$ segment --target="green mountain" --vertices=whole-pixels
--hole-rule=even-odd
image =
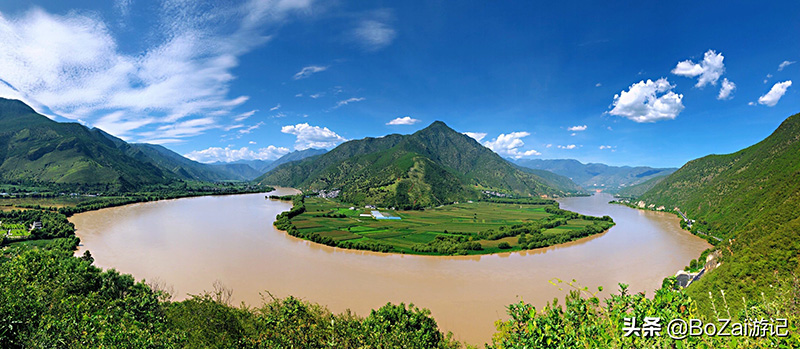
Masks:
[[[89,129],[77,123],[59,123],[37,113],[30,107],[19,101],[0,98],[0,181],[26,183],[35,182],[92,185],[105,185],[120,188],[130,188],[143,184],[166,183],[175,177],[150,163],[141,161],[126,155],[102,131]]]
[[[615,192],[625,187],[645,182],[653,178],[668,175],[677,169],[671,168],[655,168],[643,166],[634,167],[626,166],[613,166],[597,163],[584,164],[574,159],[558,159],[552,160],[530,159],[511,160],[518,165],[529,168],[549,171],[569,178],[585,189],[602,189],[609,192]]]
[[[341,198],[348,202],[382,204],[400,207],[429,206],[480,197],[483,190],[519,196],[547,194],[564,194],[564,192],[548,185],[546,180],[536,175],[521,171],[496,154],[473,139],[451,129],[442,122],[438,121],[426,128],[410,135],[393,134],[378,138],[368,138],[346,142],[325,154],[282,165],[255,180],[261,183],[295,187],[307,190],[341,190]]]
[[[731,154],[711,155],[691,161],[646,192],[641,198],[645,202],[679,208],[697,222],[692,228],[721,238],[719,250],[722,254],[722,265],[689,288],[692,297],[708,299],[708,291],[725,290],[732,307],[739,309],[742,297],[752,301],[762,300],[761,291],[772,293],[790,277],[796,283],[800,273],[798,258],[800,250],[800,113],[786,119],[773,134],[757,144]]]
[[[548,186],[569,193],[583,193],[586,191],[569,178],[544,170],[533,169],[521,166],[515,165],[515,167],[524,172],[530,173],[542,178]]]
[[[271,163],[265,168],[258,170],[262,171],[262,174],[268,172],[273,169],[285,163],[302,160],[310,157],[324,154],[328,151],[325,149],[308,148],[310,149],[294,151],[284,155]]]

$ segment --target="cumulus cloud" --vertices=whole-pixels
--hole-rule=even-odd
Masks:
[[[183,155],[186,157],[193,160],[206,163],[217,162],[231,162],[241,160],[274,160],[290,152],[290,150],[284,147],[277,147],[270,145],[268,147],[252,150],[247,147],[243,147],[239,149],[234,149],[230,147],[221,148],[219,147],[211,147],[203,150],[193,151]],[[250,144],[256,144],[251,141]]]
[[[781,98],[786,92],[788,88],[792,85],[792,80],[777,83],[771,88],[769,92],[762,96],[758,98],[758,103],[764,105],[771,107],[776,105]]]
[[[606,145],[603,145],[599,146],[599,149],[601,150],[612,149],[616,147],[614,146]]]
[[[204,119],[209,116],[228,115],[235,108],[248,100],[248,96],[229,96],[230,84],[236,77],[231,73],[239,65],[239,57],[269,41],[270,35],[264,30],[277,28],[291,13],[307,9],[311,1],[269,1],[251,0],[237,6],[221,7],[185,1],[164,1],[158,11],[157,26],[144,33],[140,51],[128,52],[120,49],[117,38],[101,17],[79,12],[56,15],[37,8],[12,16],[0,15],[0,78],[14,89],[0,89],[1,96],[21,99],[38,110],[46,108],[58,115],[75,120],[84,120],[91,125],[98,125],[102,118],[105,127],[118,133],[128,135],[145,127],[151,131],[161,129],[156,125],[175,122],[187,118]],[[127,11],[131,1],[117,1],[118,11]],[[160,140],[175,141],[174,136],[154,135]]]
[[[735,90],[736,86],[735,83],[734,83],[730,81],[726,78],[724,78],[721,84],[721,88],[719,92],[719,94],[717,98],[720,100],[728,99],[732,98],[731,93]]]
[[[784,61],[781,63],[780,64],[778,68],[778,71],[782,71],[785,68],[792,64],[796,63],[796,61]]]
[[[587,129],[587,125],[583,125],[581,126],[573,126],[568,128],[569,131],[583,131]]]
[[[574,144],[570,144],[568,145],[558,145],[557,147],[560,149],[569,149],[567,150],[575,149],[577,146]]]
[[[420,120],[409,117],[411,116],[406,116],[404,117],[399,117],[392,120],[387,123],[387,125],[412,125],[417,123],[421,121]]]
[[[672,70],[672,73],[680,76],[693,77],[699,76],[698,80],[695,86],[699,88],[703,87],[708,84],[716,85],[717,80],[719,79],[724,72],[724,65],[723,63],[724,57],[721,53],[717,53],[713,50],[710,50],[705,53],[703,61],[699,63],[695,63],[690,60],[679,62],[676,67]]]
[[[666,78],[662,78],[656,81],[649,80],[645,81],[641,81],[630,86],[628,90],[614,96],[613,105],[613,109],[609,113],[613,115],[621,116],[640,123],[675,119],[680,112],[684,109],[682,102],[683,95],[673,92],[674,85],[671,85]]]
[[[365,16],[358,22],[356,27],[351,33],[352,39],[368,51],[374,51],[379,50],[389,45],[393,41],[396,36],[396,31],[388,23],[392,21],[393,17],[391,12],[387,10],[380,10],[371,12]]]
[[[328,67],[326,66],[308,66],[303,68],[293,76],[293,79],[296,80],[307,78],[316,73],[324,71],[328,69]]]
[[[524,146],[524,142],[520,139],[531,135],[527,132],[514,132],[507,134],[501,134],[496,138],[494,140],[483,143],[483,145],[502,156],[518,159],[522,157],[536,155],[542,155],[537,150],[531,150],[523,151],[520,149]]]
[[[487,133],[471,132],[465,132],[462,134],[464,134],[474,139],[479,142],[486,137]]]
[[[355,98],[351,98],[344,100],[339,101],[333,108],[335,109],[349,104],[355,102],[359,102],[365,100],[365,98],[361,97],[353,97]]]
[[[310,148],[331,148],[347,140],[326,127],[311,126],[307,123],[300,124],[283,126],[281,130],[282,133],[296,135],[295,150],[302,150]]]

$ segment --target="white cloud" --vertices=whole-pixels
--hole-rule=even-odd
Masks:
[[[595,87],[600,87],[603,85],[601,83],[597,83],[596,82]]]
[[[248,134],[252,132],[253,130],[257,129],[265,123],[262,122],[260,122],[256,124],[246,128],[239,130],[239,133],[242,134]]]
[[[316,93],[309,96],[309,97],[313,99],[316,99],[321,97],[324,96],[324,93]]]
[[[792,64],[796,63],[796,61],[784,61],[779,65],[778,70],[779,71],[781,71],[788,66]]]
[[[464,134],[474,139],[479,142],[486,137],[487,133],[471,132],[465,132],[462,134]]]
[[[258,110],[251,110],[251,111],[239,114],[234,118],[236,122],[240,122],[245,120],[255,114]]]
[[[568,128],[569,131],[583,131],[587,129],[587,125],[581,125],[583,126],[578,125],[580,126],[573,126]]]
[[[254,141],[253,141],[249,141],[248,143],[252,145],[254,145],[258,143]]]
[[[303,68],[297,73],[293,76],[293,79],[296,80],[307,78],[316,73],[324,71],[328,69],[328,67],[326,66],[308,66]]]
[[[548,144],[547,143],[546,148],[550,148],[554,145],[551,144]]]
[[[307,123],[300,124],[283,126],[281,130],[282,133],[296,135],[295,150],[302,150],[310,148],[331,148],[347,140],[326,127],[311,126]]]
[[[406,116],[404,117],[399,117],[394,119],[387,123],[387,125],[412,125],[417,123],[421,121],[420,120],[409,117],[411,116]]]
[[[219,128],[219,126],[212,117],[193,119],[181,122],[160,126],[153,131],[141,132],[138,135],[143,138],[141,142],[163,144],[165,139],[171,140],[167,143],[176,143],[182,141],[179,139],[199,135],[210,129]]]
[[[126,17],[129,15],[131,4],[132,6],[132,0],[114,0],[114,2],[113,6],[115,11],[122,17]]]
[[[349,103],[358,102],[365,100],[365,98],[361,97],[356,98],[355,96],[354,98],[350,98],[346,100],[342,100],[338,102],[337,103],[333,108],[335,109],[349,104]]]
[[[606,145],[603,145],[599,146],[600,151],[601,150],[610,149],[616,148],[614,146]]]
[[[571,144],[569,145],[558,145],[557,147],[560,149],[570,149],[568,150],[575,149],[577,146],[575,144]]]
[[[751,101],[747,103],[749,104],[747,105],[751,106],[755,106],[756,104],[755,102]]]
[[[295,97],[299,97],[298,98],[303,96],[303,94],[301,93],[299,93],[295,95]]]
[[[203,150],[193,151],[183,156],[193,160],[206,163],[221,161],[222,162],[231,162],[241,160],[274,160],[290,152],[290,150],[284,147],[276,147],[271,145],[267,147],[255,150],[251,150],[247,147],[243,147],[239,149],[234,149],[230,147],[223,148],[217,147],[211,147]],[[250,144],[256,144],[251,141]]]
[[[734,83],[730,81],[726,78],[724,78],[721,84],[721,88],[718,95],[717,99],[721,100],[728,99],[732,98],[731,93],[735,90],[736,86],[735,83]]]
[[[705,53],[703,61],[699,63],[695,63],[690,60],[679,62],[672,72],[674,74],[682,76],[691,77],[699,76],[696,87],[703,87],[708,84],[716,85],[717,80],[719,79],[724,72],[724,65],[723,63],[724,57],[721,53],[717,54],[714,50],[710,50]]]
[[[764,105],[772,107],[776,105],[781,98],[786,92],[788,88],[792,85],[792,80],[777,83],[771,88],[769,92],[762,96],[758,98],[758,103]]]
[[[279,109],[280,109],[281,105],[280,103],[276,105],[276,106],[269,109],[271,111],[275,111]]]
[[[609,113],[613,115],[622,116],[639,123],[674,119],[684,108],[681,101],[684,95],[675,93],[671,90],[675,87],[669,83],[666,78],[662,78],[656,81],[649,80],[645,81],[641,81],[630,86],[628,90],[614,96],[613,108]]]
[[[535,150],[520,151],[520,148],[524,146],[524,142],[520,139],[531,135],[527,132],[513,132],[509,134],[500,134],[498,137],[491,141],[484,142],[483,145],[500,155],[505,157],[509,157],[517,159],[522,157],[542,154]]]
[[[156,12],[155,27],[143,29],[142,40],[126,46],[143,47],[138,52],[122,51],[114,34],[102,17],[73,10],[64,15],[52,14],[38,8],[12,16],[0,16],[0,78],[16,89],[23,100],[40,110],[46,107],[55,114],[75,120],[84,120],[91,125],[102,125],[120,134],[129,134],[146,126],[151,130],[161,124],[172,123],[185,118],[203,119],[209,116],[227,115],[235,108],[248,100],[247,96],[229,96],[231,82],[236,78],[232,72],[239,64],[239,57],[268,42],[271,36],[265,30],[273,30],[286,21],[290,14],[308,9],[310,1],[273,1],[252,0],[236,6],[216,7],[185,1],[164,1]],[[128,11],[131,2],[122,0],[115,3],[119,13]],[[173,142],[177,137],[148,137]],[[1,96],[11,96],[6,89],[0,89]]]
[[[393,20],[392,12],[385,10],[380,10],[369,13],[366,18],[359,21],[356,27],[352,32],[353,40],[360,44],[363,48],[369,51],[375,51],[383,48],[389,45],[393,41],[396,36],[396,31],[387,23]]]

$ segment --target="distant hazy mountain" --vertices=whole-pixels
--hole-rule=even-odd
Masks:
[[[294,161],[298,161],[309,157],[324,154],[328,150],[311,148],[304,150],[291,152],[275,160],[239,160],[231,162],[217,162],[210,164],[232,175],[238,176],[246,180],[252,180],[266,173],[282,164]]]
[[[489,190],[521,196],[560,193],[564,192],[547,184],[547,180],[533,174],[525,173],[473,139],[451,129],[442,122],[438,121],[411,135],[393,134],[378,138],[368,138],[346,142],[325,154],[281,165],[259,178],[258,182],[307,189],[341,190],[341,198],[348,202],[385,204],[400,207],[433,205],[479,197],[482,190]]]
[[[149,162],[134,158],[118,148],[116,142],[108,138],[105,133],[95,129],[89,129],[77,123],[59,123],[37,113],[31,108],[20,101],[0,98],[0,180],[7,182],[11,181],[101,185],[108,185],[121,189],[129,189],[142,184],[164,183],[177,178],[173,173],[165,171]]]
[[[254,178],[268,171],[272,167],[273,160],[236,160],[238,161],[227,162],[223,162],[219,161],[210,164],[216,166],[237,165],[246,165],[252,170],[256,171],[258,174]]]
[[[643,166],[637,167],[624,166],[620,167],[596,163],[585,164],[573,159],[546,160],[536,159],[521,159],[517,160],[509,160],[521,166],[534,169],[546,170],[569,178],[585,189],[602,189],[606,191],[614,192],[622,188],[645,182],[653,178],[667,175],[675,171],[675,168],[655,168]]]

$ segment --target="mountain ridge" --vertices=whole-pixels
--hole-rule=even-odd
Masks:
[[[399,207],[435,205],[481,197],[481,190],[496,191],[511,195],[524,196],[546,194],[564,194],[565,192],[551,187],[539,176],[521,171],[492,151],[471,138],[453,130],[440,120],[410,135],[391,134],[378,138],[369,137],[346,142],[324,154],[297,162],[282,165],[255,180],[262,183],[296,187],[308,190],[329,190],[340,189],[344,200],[356,203],[375,203],[392,204]]]

